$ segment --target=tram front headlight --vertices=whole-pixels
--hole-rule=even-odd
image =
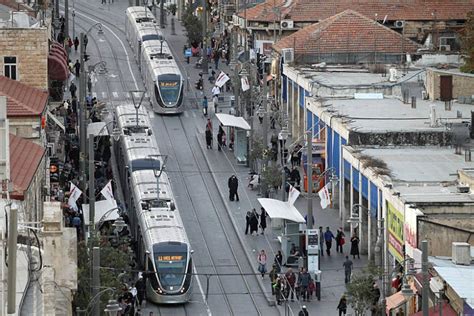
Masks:
[[[185,286],[184,288],[183,286],[180,291],[180,293],[184,293],[186,290]]]
[[[162,289],[158,287],[157,290],[158,293],[161,294],[163,293]]]

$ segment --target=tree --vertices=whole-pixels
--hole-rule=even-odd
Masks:
[[[355,274],[351,277],[351,282],[347,286],[347,292],[350,298],[350,305],[354,310],[356,316],[360,316],[365,315],[365,311],[373,307],[374,305],[374,301],[377,299],[375,295],[374,288],[374,280],[378,279],[382,275],[382,271],[380,268],[370,265],[359,273]]]
[[[252,170],[257,172],[258,174],[258,163],[263,159],[264,151],[263,141],[261,138],[251,139],[251,149],[249,155],[249,159],[250,165]]]
[[[100,277],[101,289],[110,288],[116,288],[115,294],[109,291],[101,295],[101,307],[105,307],[110,299],[117,299],[123,284],[118,277],[121,271],[125,271],[130,269],[131,258],[126,243],[116,248],[112,246],[107,238],[102,238],[100,242]],[[80,309],[84,309],[88,306],[92,299],[91,292],[91,266],[90,262],[91,258],[88,254],[88,248],[83,240],[78,245],[78,290],[75,296],[75,303]],[[97,246],[98,240],[93,241]]]
[[[195,14],[194,16],[194,11],[192,5],[188,5],[183,15],[183,25],[186,30],[188,39],[188,43],[193,46],[196,47],[201,43],[203,39],[202,32],[202,22]]]
[[[469,73],[474,73],[474,11],[472,11],[467,14],[467,17],[461,41],[462,47],[462,52],[464,56],[465,64],[461,67],[461,71]]]
[[[282,181],[281,176],[281,169],[275,164],[270,164],[272,165],[267,165],[262,171],[262,182],[263,188],[265,188],[264,192],[267,193],[267,190],[271,188],[276,188],[280,186]]]

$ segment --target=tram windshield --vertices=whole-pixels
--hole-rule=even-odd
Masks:
[[[165,105],[169,105],[173,104],[174,105],[178,100],[181,86],[180,81],[180,76],[172,74],[162,75],[158,77],[159,94],[160,94],[162,101]]]
[[[155,40],[162,40],[163,38],[162,36],[158,34],[153,34],[153,33],[151,34],[143,35],[142,38],[142,43],[146,41]]]
[[[173,289],[169,287],[180,286],[184,279],[186,271],[186,264],[187,260],[185,252],[177,252],[163,253],[159,253],[155,253],[155,263],[157,267],[157,271],[161,285],[166,289]]]

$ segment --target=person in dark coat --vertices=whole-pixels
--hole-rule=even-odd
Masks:
[[[254,208],[251,213],[250,220],[250,233],[252,236],[254,231],[257,235],[258,233],[258,214]]]
[[[249,210],[246,215],[246,222],[245,235],[247,235],[249,231],[250,227],[252,213]]]
[[[266,219],[267,215],[265,210],[262,206],[261,208],[260,221],[260,226],[262,230],[262,232],[261,234],[263,235],[267,225],[266,223]]]
[[[233,175],[228,179],[229,197],[230,201],[234,201],[234,197],[236,200],[237,201],[239,201],[239,198],[237,190],[238,190],[238,180],[236,176],[234,175]]]
[[[281,268],[283,264],[283,256],[281,250],[278,250],[277,254],[275,256],[274,261],[277,268],[278,273],[282,272],[281,271]]]
[[[140,311],[141,306],[143,301],[145,297],[146,287],[146,283],[142,275],[141,274],[135,284],[135,288],[137,289],[138,310]]]
[[[290,182],[294,187],[298,189],[300,188],[300,184],[301,178],[299,171],[296,167],[294,167],[291,172],[290,175]]]
[[[354,234],[351,238],[351,248],[350,253],[353,257],[354,260],[356,256],[360,259],[359,248],[359,243],[360,241],[358,237]]]
[[[206,142],[207,149],[212,149],[212,125],[211,127],[208,123],[206,126],[205,134]]]
[[[218,149],[220,152],[223,145],[223,138],[225,134],[222,123],[219,127],[219,130],[217,136],[218,145]],[[231,200],[233,200],[232,198]]]
[[[75,84],[73,83],[75,82],[72,82],[69,88],[69,90],[71,94],[71,98],[74,99],[76,98],[76,94],[77,88]]]
[[[73,43],[74,45],[75,51],[76,53],[79,45],[79,40],[77,36],[76,36]]]
[[[74,65],[75,73],[76,77],[79,77],[80,75],[80,69],[81,65],[78,59],[77,61],[76,59],[76,63]]]
[[[341,226],[341,228],[337,229],[336,238],[336,252],[344,253],[343,252],[343,246],[345,242],[344,236],[345,237],[344,233]]]
[[[338,304],[337,309],[338,311],[339,309],[339,316],[341,316],[346,315],[347,309],[347,300],[344,294],[343,294]]]
[[[84,51],[86,51],[86,50],[88,43],[88,38],[86,33],[83,38]]]

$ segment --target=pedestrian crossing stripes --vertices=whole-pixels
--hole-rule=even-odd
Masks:
[[[123,100],[127,99],[131,100],[132,98],[132,92],[127,92],[113,91],[109,93],[105,91],[101,91],[99,92],[92,92],[91,95],[94,99],[94,97],[101,100]],[[136,100],[141,98],[141,93],[139,96],[137,93],[133,93],[134,97]],[[145,101],[148,97],[148,93],[145,93],[144,99]]]

